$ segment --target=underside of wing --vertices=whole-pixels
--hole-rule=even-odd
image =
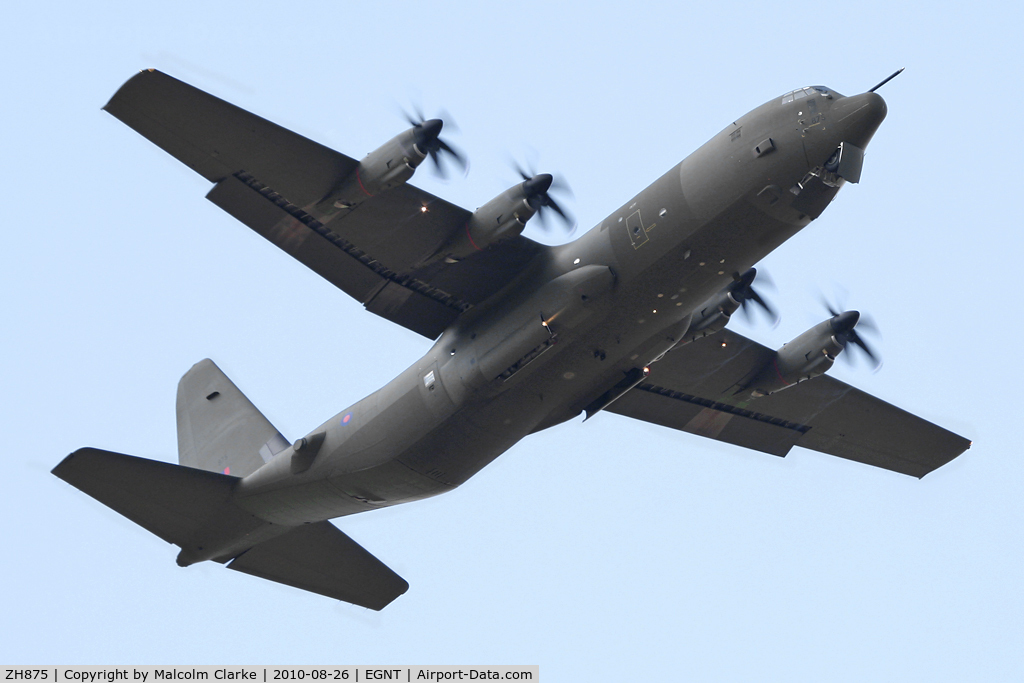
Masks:
[[[411,185],[403,185],[365,202],[348,215],[324,222],[244,173],[221,180],[207,196],[211,201],[366,306],[368,310],[433,340],[463,312],[489,297],[519,275],[543,249],[541,245],[522,237],[506,240],[457,263],[438,262],[420,268],[417,261],[451,234],[454,226],[464,225],[470,213]]]
[[[652,366],[648,379],[608,407],[608,411],[783,457],[795,445],[920,478],[956,457],[970,447],[969,441],[919,417],[824,374],[773,394],[754,399],[736,400],[736,389],[746,377],[771,361],[775,352],[727,329],[672,351]]]
[[[121,87],[104,109],[215,184],[208,199],[366,306],[368,310],[433,339],[466,310],[492,295],[524,270],[544,247],[521,236],[505,240],[459,262],[435,261],[425,265],[425,259],[465,226],[471,213],[406,183],[389,189],[349,209],[324,211],[318,204],[360,167],[357,161],[151,68],[138,74]]]
[[[359,162],[154,69],[147,69],[135,75],[118,90],[104,109],[210,181],[216,183],[242,170],[265,180],[293,202],[302,205],[319,199],[329,191],[337,179],[351,172]]]

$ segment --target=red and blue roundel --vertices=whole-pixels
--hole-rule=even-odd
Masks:
[[[341,418],[340,423],[343,426],[347,425],[351,420],[352,418],[352,413],[350,412],[348,413],[347,413]]]

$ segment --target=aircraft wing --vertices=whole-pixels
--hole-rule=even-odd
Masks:
[[[611,412],[783,457],[795,445],[920,478],[969,449],[969,441],[921,418],[824,374],[772,395],[740,402],[731,397],[741,380],[770,361],[775,352],[727,329],[672,351],[652,365],[645,381],[606,408]]]
[[[116,92],[104,109],[215,184],[207,198],[366,306],[368,310],[433,339],[464,311],[487,298],[517,276],[544,247],[522,236],[499,243],[456,264],[439,263],[417,270],[417,262],[465,224],[471,213],[406,183],[367,200],[347,214],[332,219],[311,214],[311,208],[357,167],[357,161],[151,68],[134,76]]]

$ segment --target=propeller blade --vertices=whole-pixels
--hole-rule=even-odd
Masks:
[[[752,315],[748,306],[744,305],[742,301],[740,306],[739,311],[743,318],[745,322],[749,324],[752,323]]]
[[[434,171],[437,176],[444,180],[446,180],[448,176],[443,157],[435,150],[430,150],[428,153],[430,159],[433,163]]]
[[[549,197],[548,202],[541,211],[543,221],[543,217],[544,209],[550,208],[558,214],[566,228],[567,234],[571,234],[575,231],[576,225],[575,219],[561,208],[554,200]]]
[[[574,200],[575,196],[569,184],[562,178],[558,176],[554,176],[550,189],[554,190],[558,193],[566,195]]]
[[[427,121],[420,106],[414,104],[412,114],[402,109],[402,113],[405,119],[414,129],[415,143],[419,150],[427,155],[433,164],[435,174],[445,180],[448,176],[446,162],[451,161],[462,170],[463,175],[468,174],[469,166],[468,157],[446,140],[440,137],[441,129],[447,124],[449,131],[458,131],[458,127],[448,113],[443,110],[439,117]]]
[[[777,325],[781,317],[777,310],[775,309],[754,290],[751,287],[751,299],[762,308],[772,321],[773,325]]]
[[[835,314],[830,322],[835,333],[835,338],[844,348],[848,348],[851,344],[865,354],[873,364],[872,371],[877,372],[883,363],[880,357],[857,331],[858,327],[864,330],[878,330],[870,319],[853,310]],[[853,354],[845,355],[847,362],[853,363]]]
[[[753,302],[763,310],[772,323],[773,327],[777,325],[780,319],[780,315],[753,287],[753,283],[757,275],[757,271],[754,267],[741,274],[733,273],[734,282],[731,286],[731,294],[740,304],[740,309],[748,323],[752,319],[748,302]],[[762,274],[762,280],[770,283],[770,278]]]
[[[881,333],[879,327],[871,316],[867,314],[862,314],[857,326],[857,327],[863,331],[869,331],[881,337]]]
[[[564,226],[564,232],[570,236],[576,229],[575,218],[559,204],[552,194],[564,194],[570,198],[574,196],[567,182],[561,177],[545,173],[535,173],[531,166],[524,168],[515,158],[509,157],[509,164],[513,169],[524,181],[523,188],[530,205],[536,209],[536,214],[540,227],[547,232],[551,229],[548,219],[550,211],[557,214],[559,222]]]
[[[851,330],[849,336],[849,341],[865,353],[866,356],[872,361],[874,365],[872,369],[876,372],[880,369],[882,362],[878,355],[876,354],[861,336],[857,334],[856,330]]]
[[[539,225],[544,232],[550,232],[550,227],[547,218],[546,213],[542,205],[535,215],[536,215]]]
[[[841,313],[824,295],[820,295],[819,300],[822,306],[826,309],[830,316],[835,317],[840,315]]]
[[[453,146],[442,139],[438,139],[440,150],[448,154],[451,159],[462,168],[464,173],[468,173],[469,167],[468,157],[457,148]]]
[[[438,118],[445,122],[445,125],[451,133],[461,133],[461,129],[452,115],[446,109],[442,108],[438,113],[437,118]]]

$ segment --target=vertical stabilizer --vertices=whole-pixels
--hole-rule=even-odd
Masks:
[[[258,469],[275,455],[288,447],[289,443],[217,366],[212,360],[205,359],[193,366],[179,381],[176,403],[179,463],[186,466],[243,478]]]

